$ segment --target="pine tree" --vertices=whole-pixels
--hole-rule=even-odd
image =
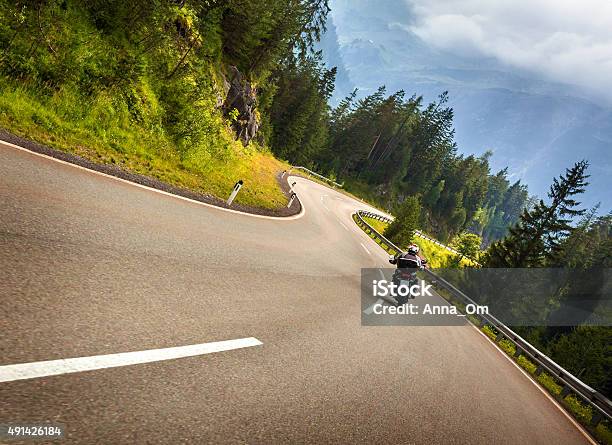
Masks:
[[[410,196],[399,206],[395,220],[386,228],[384,235],[396,244],[400,246],[404,246],[411,243],[418,224],[421,210],[420,201],[417,196]]]
[[[562,241],[572,232],[571,218],[584,214],[585,210],[577,209],[580,203],[572,197],[583,192],[588,184],[586,171],[588,167],[588,162],[583,160],[575,164],[571,169],[567,169],[565,175],[554,179],[548,197],[552,200],[548,206],[542,199],[530,210],[525,210],[521,216],[518,224],[511,229],[507,237],[491,246],[487,254],[486,263],[487,267],[536,267],[545,265],[558,253]]]

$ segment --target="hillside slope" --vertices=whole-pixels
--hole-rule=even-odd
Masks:
[[[236,201],[240,204],[271,209],[284,207],[287,201],[275,177],[287,165],[278,161],[259,143],[244,137],[239,141],[230,124],[239,129],[243,122],[256,120],[256,111],[232,103],[230,111],[223,108],[235,81],[230,60],[223,58],[222,17],[217,10],[206,11],[177,6],[170,2],[154,6],[144,2],[136,2],[132,8],[119,2],[81,2],[55,1],[44,4],[18,3],[2,0],[0,6],[0,47],[4,48],[0,61],[0,126],[10,132],[86,158],[99,163],[114,164],[126,170],[159,179],[170,184],[226,199],[237,179],[246,182]],[[242,79],[243,95],[254,94],[247,80]]]

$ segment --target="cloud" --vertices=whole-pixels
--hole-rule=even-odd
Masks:
[[[465,56],[480,57],[492,57],[507,65],[537,73],[550,80],[576,85],[591,93],[605,97],[608,101],[612,101],[612,3],[608,0],[437,0],[405,0],[413,13],[413,21],[406,26],[427,43]]]

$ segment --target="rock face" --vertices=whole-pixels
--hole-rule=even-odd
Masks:
[[[243,75],[235,66],[231,66],[229,70],[227,94],[224,102],[222,108],[224,115],[231,120],[231,124],[237,136],[245,146],[256,136],[259,128],[259,122],[256,111],[256,89],[245,79]]]

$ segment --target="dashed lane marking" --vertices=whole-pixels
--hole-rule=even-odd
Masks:
[[[251,337],[230,340],[175,347],[101,355],[25,363],[0,366],[0,382],[7,382],[87,371],[147,363],[195,356],[262,345],[258,339]]]

